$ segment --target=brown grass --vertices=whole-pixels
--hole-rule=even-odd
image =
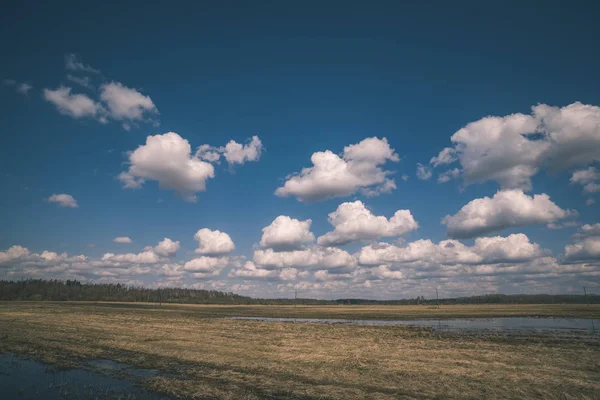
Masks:
[[[232,399],[364,399],[433,398],[476,399],[600,399],[600,344],[597,337],[577,340],[542,336],[519,337],[442,335],[428,330],[405,327],[378,327],[316,324],[272,323],[207,318],[212,315],[230,315],[236,307],[169,306],[144,308],[134,305],[109,306],[78,303],[0,303],[0,351],[10,351],[31,356],[56,365],[73,366],[86,359],[110,359],[144,368],[156,368],[169,374],[147,380],[144,384],[158,391],[178,397]],[[529,310],[520,315],[517,306],[475,307],[456,306],[451,310],[422,307],[297,307],[255,307],[237,307],[237,315],[346,317],[350,314],[377,318],[395,316],[443,316],[522,315],[565,315],[554,306],[523,306]],[[599,309],[591,307],[588,312],[597,313]],[[569,309],[573,314],[586,312]]]

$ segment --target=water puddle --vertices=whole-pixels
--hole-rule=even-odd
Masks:
[[[97,374],[81,369],[57,370],[35,361],[19,358],[12,354],[0,354],[0,397],[4,400],[19,400],[40,399],[49,400],[82,399],[107,399],[168,400],[168,398],[150,392],[136,385],[132,379],[120,379],[102,374]],[[111,365],[105,360],[98,360],[103,365]],[[102,365],[96,365],[95,368],[102,369]],[[130,371],[136,369],[124,369],[123,371]],[[119,367],[116,371],[123,372]],[[113,363],[120,367],[119,363]],[[131,376],[135,376],[132,372]]]
[[[245,317],[232,317],[228,319],[241,320],[250,320],[268,322],[286,322],[309,323],[342,324],[377,326],[413,326],[428,327],[437,331],[450,332],[467,332],[490,331],[516,333],[547,332],[579,333],[600,334],[600,321],[580,318],[548,318],[526,317],[475,318],[471,319],[461,318],[437,319],[393,320],[367,320],[333,319],[291,318]]]

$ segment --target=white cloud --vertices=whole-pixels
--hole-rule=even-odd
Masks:
[[[65,55],[65,69],[73,71],[81,71],[95,73],[100,73],[100,71],[89,66],[84,64],[77,59],[76,54],[69,54]]]
[[[62,207],[77,208],[78,204],[76,200],[71,195],[67,194],[53,194],[46,200],[49,202],[56,203],[60,205]]]
[[[452,163],[452,162],[456,161],[456,150],[453,148],[448,147],[446,148],[445,148],[440,152],[438,156],[431,158],[430,162],[434,167],[438,167],[439,165],[443,165]]]
[[[143,120],[147,113],[151,113],[155,114],[159,112],[149,96],[146,96],[134,89],[129,88],[118,82],[111,82],[101,85],[100,90],[100,99],[106,104],[111,117],[116,120],[137,121]]]
[[[458,238],[469,238],[483,235],[509,228],[529,225],[550,223],[567,217],[575,212],[562,209],[550,200],[548,194],[541,194],[530,196],[524,194],[522,190],[515,189],[511,190],[498,191],[492,198],[487,197],[475,199],[465,205],[456,215],[447,215],[441,222],[447,225],[447,232],[449,237]]]
[[[431,178],[432,176],[432,172],[430,168],[419,163],[417,165],[416,175],[419,180],[427,180]]]
[[[258,279],[277,280],[286,281],[295,280],[298,275],[298,270],[294,268],[286,268],[279,270],[270,270],[257,267],[252,261],[247,261],[244,265],[231,271],[228,276],[233,278],[250,279]]]
[[[18,245],[13,245],[8,250],[4,252],[0,252],[0,266],[10,261],[17,260],[26,257],[30,254],[28,249]]]
[[[197,231],[194,238],[198,241],[199,245],[195,252],[199,254],[209,255],[213,256],[226,254],[235,250],[235,245],[231,238],[227,233],[216,230],[213,231],[206,228],[204,228]]]
[[[417,229],[418,225],[411,214],[410,210],[398,210],[389,220],[384,216],[375,216],[370,212],[361,201],[342,203],[335,211],[329,214],[329,223],[334,226],[334,231],[326,233],[325,235],[319,237],[317,243],[322,246],[337,246],[358,240],[364,240],[377,239],[381,237],[398,236]]]
[[[113,242],[117,243],[126,244],[132,243],[132,240],[128,237],[117,237],[113,239]]]
[[[218,276],[224,268],[230,264],[230,261],[228,257],[213,257],[203,256],[198,258],[193,259],[185,263],[183,269],[188,272],[191,272],[195,278],[203,278],[213,276]]]
[[[547,140],[551,145],[547,155],[548,163],[553,168],[565,168],[576,165],[585,165],[595,161],[600,161],[600,107],[576,102],[565,107],[554,107],[543,104],[533,107],[533,113],[541,125],[540,130],[545,133]]]
[[[457,179],[460,175],[460,170],[457,168],[453,168],[455,169],[449,170],[439,175],[438,180],[439,183],[445,183],[453,179]]]
[[[156,180],[161,188],[174,190],[187,201],[195,202],[197,198],[195,193],[206,189],[206,180],[214,177],[214,168],[211,164],[191,156],[191,148],[189,142],[174,132],[169,132],[161,135],[148,136],[145,145],[141,145],[129,155],[130,165],[128,171],[120,173],[119,178],[123,183],[125,188],[138,188],[147,180]]]
[[[600,193],[600,183],[590,183],[584,186],[584,192],[589,193]]]
[[[71,94],[71,88],[69,87],[61,86],[54,90],[48,89],[44,89],[43,92],[44,99],[55,105],[60,113],[76,118],[89,117],[97,117],[101,118],[105,111],[101,105],[86,95],[82,94]]]
[[[160,257],[153,251],[145,251],[137,254],[131,253],[122,254],[106,253],[104,254],[101,260],[104,261],[114,263],[143,264],[147,263],[149,264],[156,263],[160,261]]]
[[[260,158],[263,147],[262,143],[258,136],[253,136],[250,143],[243,145],[232,140],[225,145],[221,150],[225,158],[230,165],[237,164],[243,164],[248,161],[256,161]]]
[[[380,265],[384,264],[405,265],[412,264],[417,267],[462,264],[468,265],[487,264],[494,264],[508,262],[522,262],[529,261],[542,256],[546,253],[538,244],[530,242],[528,237],[523,234],[513,234],[506,237],[497,236],[491,237],[477,238],[473,246],[467,246],[457,240],[445,240],[436,244],[429,240],[419,240],[409,243],[403,247],[396,246],[385,243],[375,244],[363,247],[357,255],[360,264],[367,265]]]
[[[314,234],[310,231],[312,220],[301,221],[288,216],[280,215],[270,224],[262,229],[263,234],[260,241],[262,247],[267,247],[284,250],[299,249],[304,245],[312,243],[315,238]]]
[[[101,260],[105,264],[99,264],[108,267],[123,267],[128,265],[126,264],[153,264],[166,261],[163,257],[171,257],[175,256],[180,247],[180,241],[174,241],[168,238],[165,238],[155,246],[146,246],[143,252],[139,253],[132,253],[120,254],[108,253],[104,254]],[[123,240],[117,243],[131,243]],[[130,239],[128,238],[117,238],[114,240],[116,243],[116,239]]]
[[[466,125],[451,137],[454,147],[446,148],[430,161],[434,166],[452,163],[457,158],[462,167],[461,174],[467,184],[495,180],[504,188],[531,188],[531,178],[542,168],[547,166],[553,169],[559,169],[577,165],[584,165],[600,160],[600,107],[582,104],[577,102],[565,107],[553,107],[543,104],[532,107],[532,115],[514,114],[503,117],[486,117]]]
[[[259,268],[251,261],[247,261],[242,267],[233,270],[229,273],[229,277],[233,277],[247,279],[262,279],[269,278],[273,276],[277,273],[276,271]]]
[[[380,139],[374,137],[365,139],[357,144],[346,146],[341,157],[329,150],[314,153],[311,157],[312,167],[304,168],[299,172],[288,177],[284,185],[276,190],[275,195],[282,197],[294,196],[301,201],[320,201],[328,198],[348,196],[361,190],[370,196],[388,192],[396,188],[393,180],[388,177],[392,172],[384,170],[380,167],[388,161],[396,162],[400,159],[395,152],[389,145],[386,138]]]
[[[584,193],[596,193],[600,192],[600,172],[594,167],[588,167],[590,168],[575,171],[569,181],[573,184],[579,184],[584,186]]]
[[[586,205],[589,206],[590,206],[596,203],[595,199],[591,198],[588,198],[586,201]]]
[[[151,122],[157,125],[158,121],[148,117],[158,114],[158,110],[150,97],[141,93],[137,90],[128,87],[119,82],[113,81],[101,84],[97,101],[84,94],[71,94],[72,87],[61,86],[54,90],[50,89],[43,89],[44,98],[55,105],[60,113],[76,118],[91,117],[102,123],[107,123],[109,119],[121,121],[124,129],[129,130],[139,122]],[[74,54],[68,54],[65,59],[67,69],[71,71],[81,71],[98,73],[100,72],[78,61]],[[87,75],[82,77],[68,74],[66,79],[88,89],[95,89]],[[26,84],[22,84],[16,89],[25,93],[31,88]]]
[[[581,226],[579,230],[574,236],[576,238],[584,238],[594,236],[600,236],[600,223],[597,223],[593,224],[585,224]]]
[[[600,236],[592,236],[584,239],[572,245],[565,246],[564,256],[566,261],[571,262],[579,262],[596,260],[600,260]]]
[[[394,271],[390,270],[389,266],[385,265],[381,265],[370,269],[370,273],[380,279],[393,279],[400,280],[404,278],[404,274],[400,271]]]
[[[590,168],[575,171],[570,179],[570,183],[575,183],[583,185],[594,182],[600,180],[600,172],[594,167],[588,167]]]
[[[196,152],[196,157],[202,160],[209,162],[218,162],[220,158],[220,149],[206,144],[203,145],[199,146]]]
[[[254,252],[253,259],[254,263],[267,269],[293,267],[297,268],[326,269],[330,271],[349,271],[354,269],[357,264],[355,258],[346,251],[336,248],[323,248],[315,246],[307,249],[281,252],[277,252],[272,249],[258,250]]]
[[[176,255],[176,253],[180,248],[180,241],[174,241],[169,238],[164,238],[159,244],[152,249],[157,255],[164,257],[172,257]]]

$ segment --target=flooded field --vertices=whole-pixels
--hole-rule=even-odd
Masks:
[[[110,361],[104,360],[89,363],[91,368],[96,371],[84,369],[61,369],[53,368],[38,362],[18,357],[9,353],[0,355],[0,397],[4,400],[45,399],[49,400],[82,399],[125,399],[148,400],[167,400],[168,398],[156,395],[135,384],[135,377],[152,376],[144,370],[129,369],[125,366]]]
[[[382,320],[330,319],[308,318],[279,318],[257,317],[231,317],[235,320],[250,320],[268,322],[322,323],[327,324],[342,324],[376,326],[413,326],[428,327],[440,332],[459,332],[496,331],[511,333],[526,333],[533,332],[537,333],[550,332],[578,333],[599,334],[600,322],[593,319],[575,318],[547,318],[525,317],[481,318],[466,319],[462,318],[434,319],[394,320]]]
[[[439,309],[426,307],[302,307],[238,306],[216,307],[181,305],[142,307],[132,303],[113,306],[91,304],[33,303],[0,303],[0,354],[14,354],[1,359],[0,399],[75,399],[86,398],[159,399],[162,395],[170,398],[243,400],[282,399],[290,400],[345,399],[389,400],[422,398],[437,399],[557,399],[600,399],[600,337],[597,333],[599,309],[595,306],[456,306]],[[255,317],[251,319],[231,319],[226,317]]]

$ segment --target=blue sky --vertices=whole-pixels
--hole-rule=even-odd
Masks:
[[[567,292],[598,284],[600,251],[598,197],[600,146],[600,60],[594,50],[600,31],[593,17],[599,9],[593,2],[536,4],[516,2],[494,5],[471,2],[401,5],[396,2],[343,2],[294,5],[244,2],[195,3],[167,8],[129,1],[118,7],[64,2],[56,7],[8,4],[2,16],[0,41],[5,54],[0,70],[0,100],[3,128],[0,140],[0,178],[4,189],[0,201],[0,278],[35,276],[130,282],[136,284],[214,287],[255,295],[286,295],[296,287],[310,295],[326,297],[351,293],[367,297],[409,297],[440,286],[449,295],[479,292]],[[369,169],[363,176],[328,174],[333,181],[302,181],[322,185],[313,201],[299,201],[300,195],[276,196],[274,192],[311,163],[312,154],[329,150],[340,157],[346,147],[374,137],[392,153],[384,162],[345,160]],[[192,148],[189,158],[214,168],[214,178],[184,178],[191,170],[168,171],[168,159],[137,167],[132,176],[146,181],[137,189],[125,188],[120,175],[136,165],[129,156],[151,136],[174,132]],[[349,221],[366,218],[362,226],[343,225],[350,242],[328,248],[317,244],[317,238],[334,229],[327,219],[342,203],[359,201],[375,216],[385,216],[388,223],[380,226],[358,209]],[[440,223],[446,215],[455,216],[456,231],[466,232],[459,239],[477,261],[458,262],[443,250],[425,248],[417,258],[402,261],[411,242],[429,240],[436,245],[449,237],[448,225]],[[289,216],[291,221],[276,232],[286,237],[292,249],[273,249],[276,260],[261,264],[257,252],[271,249],[261,245],[262,230],[280,216]],[[196,231],[205,228],[227,233],[236,249],[225,253],[197,253]],[[157,251],[149,264],[132,257],[114,261],[104,254],[140,254],[146,246],[155,246],[165,238],[180,242],[176,253]],[[530,249],[528,255],[489,256],[474,240],[521,234],[513,244],[498,242],[493,254],[515,248]],[[488,116],[497,116],[503,135],[495,141],[493,122],[470,127],[467,141],[450,141],[455,132]],[[360,254],[379,243],[389,243],[391,256],[363,263]],[[192,191],[198,201],[190,203],[176,193],[182,182],[205,183],[206,190]],[[301,255],[321,259],[331,253],[347,259],[344,265],[290,261]],[[389,220],[397,210],[408,210],[419,228],[394,226]],[[509,193],[503,203],[499,196],[483,210],[479,204],[459,214],[469,202],[493,196],[500,190]],[[221,155],[218,163],[194,157],[198,147],[205,144]],[[454,163],[435,166],[429,161],[445,148],[452,148]],[[381,172],[396,188],[375,196],[365,195],[365,189],[382,189]],[[314,242],[302,241],[299,222],[309,220]],[[53,194],[70,194],[78,207],[69,207],[69,200],[48,201]],[[329,188],[356,177],[356,182],[333,195]],[[416,177],[418,162],[433,174],[428,180]],[[486,222],[479,230],[466,227],[476,214]],[[439,175],[456,168],[458,176],[439,184]],[[231,141],[246,147],[236,152],[223,147]],[[204,256],[202,271],[188,264]],[[130,237],[131,244],[113,243],[115,237]],[[504,117],[522,112],[519,123]],[[552,204],[531,197],[546,194]],[[549,106],[532,115],[532,106]],[[25,251],[9,252],[10,246],[21,246]],[[56,257],[42,257],[43,251],[58,253]],[[71,258],[85,254],[85,263]],[[226,155],[242,161],[229,163]],[[249,142],[257,135],[261,145]],[[149,150],[152,161],[161,158]]]

